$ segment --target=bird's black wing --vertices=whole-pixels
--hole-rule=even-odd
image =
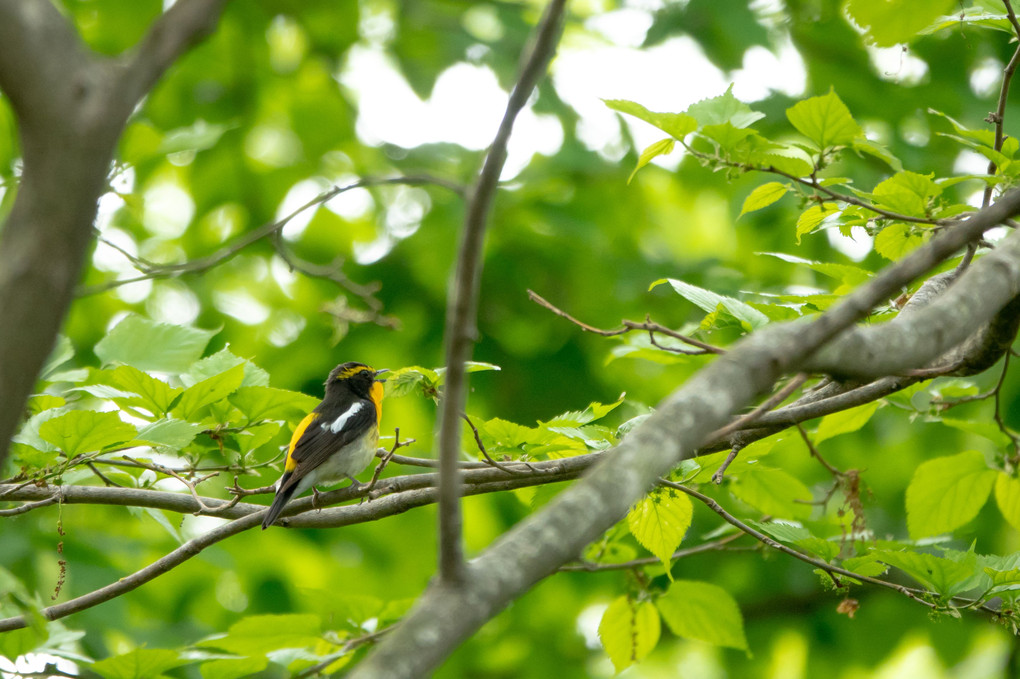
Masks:
[[[328,428],[336,419],[328,419],[321,416],[311,422],[302,434],[290,455],[296,464],[292,475],[286,482],[286,486],[293,486],[304,476],[319,466],[336,451],[359,438],[376,425],[376,410],[374,404],[366,400],[359,400],[354,403],[360,407],[345,421],[340,431],[335,433]]]

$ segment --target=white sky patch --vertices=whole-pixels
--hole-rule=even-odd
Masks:
[[[986,57],[980,61],[976,68],[971,71],[969,78],[969,82],[972,92],[979,97],[990,97],[998,93],[1003,75],[1003,64],[997,59]]]
[[[328,189],[330,185],[327,181],[321,178],[315,177],[298,182],[292,186],[278,208],[276,213],[275,220],[279,221],[318,196]],[[293,241],[299,239],[315,213],[316,208],[309,208],[292,218],[284,227],[281,233],[284,239]]]
[[[231,291],[214,291],[213,296],[214,304],[219,311],[233,317],[242,323],[248,325],[257,325],[266,321],[270,315],[270,309],[246,290],[233,290]]]
[[[381,50],[361,45],[352,48],[337,78],[358,102],[359,115],[356,128],[359,137],[368,144],[389,143],[409,149],[425,144],[445,142],[457,144],[471,150],[482,150],[492,142],[504,113],[508,94],[500,88],[494,73],[485,66],[463,63],[454,64],[439,75],[428,101],[419,98],[395,66],[393,59]],[[562,145],[563,133],[558,123],[549,116],[538,116],[526,108],[518,117],[508,151],[509,157],[501,179],[510,179],[524,167],[535,153],[552,154]]]
[[[58,656],[42,653],[30,653],[18,657],[13,662],[4,656],[0,656],[0,677],[6,678],[20,676],[18,673],[27,674],[40,673],[44,671],[47,665],[54,665],[56,669],[69,674],[77,675],[79,670],[75,663]]]
[[[108,226],[102,232],[102,240],[98,241],[93,256],[93,265],[99,270],[115,272],[137,272],[127,257],[116,248],[118,248],[136,257],[138,253],[137,244],[131,235],[118,228]],[[111,243],[117,247],[112,246],[103,241]]]
[[[791,97],[803,96],[807,80],[806,67],[799,53],[787,36],[778,48],[778,52],[774,53],[762,46],[753,46],[744,52],[742,69],[733,74],[734,96],[745,102],[759,101],[768,97],[773,90]]]
[[[291,298],[294,296],[293,288],[298,278],[298,274],[290,268],[290,267],[283,259],[278,256],[274,255],[270,262],[270,274],[281,290],[284,294]]]
[[[873,244],[873,237],[869,235],[863,227],[855,226],[851,229],[852,238],[844,237],[837,228],[826,229],[826,235],[831,246],[854,261],[860,262],[871,252]]]
[[[325,205],[331,212],[347,220],[352,221],[363,218],[370,214],[375,206],[375,202],[370,192],[365,188],[355,188],[343,192],[328,201]],[[350,181],[342,181],[338,183],[342,186]]]
[[[586,646],[590,649],[601,649],[601,644],[598,632],[598,627],[605,612],[608,607],[607,603],[600,603],[587,606],[579,614],[576,621],[576,630],[583,638]]]
[[[153,320],[180,325],[191,325],[197,318],[201,309],[197,296],[188,288],[178,281],[163,281],[154,286],[152,295],[146,300],[146,311]]]
[[[681,112],[699,100],[721,94],[725,91],[728,82],[723,73],[711,64],[695,41],[687,37],[671,39],[654,47],[641,50],[623,47],[582,45],[577,47],[565,45],[553,65],[553,79],[558,93],[580,116],[577,133],[581,141],[593,150],[605,152],[608,157],[617,156],[621,140],[617,114],[607,107],[601,99],[624,99],[637,102],[651,110],[662,112]],[[663,138],[666,134],[646,123],[624,116],[627,125],[638,147],[643,148]],[[680,162],[681,154],[675,153],[657,158],[652,162],[672,169]]]
[[[614,44],[626,47],[636,48],[641,46],[653,21],[651,12],[631,7],[600,14],[592,17],[585,22],[586,27],[601,34]]]
[[[152,289],[152,280],[141,280],[123,285],[115,289],[115,295],[125,302],[132,304],[140,303],[148,297]]]
[[[926,62],[911,54],[902,46],[886,47],[880,48],[869,45],[864,45],[877,74],[881,79],[909,86],[918,84],[928,75],[929,69]]]
[[[194,215],[195,205],[189,193],[175,182],[162,180],[146,189],[143,196],[144,204],[142,220],[147,229],[153,234],[162,238],[173,239],[180,237],[187,229]]]

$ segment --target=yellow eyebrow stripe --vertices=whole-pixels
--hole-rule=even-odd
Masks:
[[[320,415],[316,412],[312,412],[302,419],[295,429],[294,433],[290,441],[288,448],[287,456],[285,464],[285,472],[292,472],[298,463],[293,459],[292,454],[298,442],[306,430]]]

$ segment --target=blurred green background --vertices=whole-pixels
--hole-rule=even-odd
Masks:
[[[778,252],[877,269],[887,262],[835,232],[817,232],[796,245],[793,226],[800,206],[791,198],[737,220],[744,199],[765,178],[708,171],[678,152],[627,180],[642,147],[658,138],[650,127],[612,115],[599,98],[631,98],[657,110],[678,111],[737,82],[736,95],[767,115],[755,128],[773,138],[791,134],[783,111],[799,98],[836,91],[859,121],[916,172],[981,171],[984,163],[936,133],[948,126],[926,110],[932,107],[976,128],[994,107],[1002,67],[1013,53],[1006,35],[962,26],[919,41],[906,50],[869,48],[831,0],[624,2],[572,1],[559,59],[535,98],[493,211],[487,240],[475,358],[503,369],[472,375],[468,411],[525,424],[626,394],[627,402],[608,418],[615,425],[655,405],[705,361],[627,353],[641,341],[589,335],[529,301],[528,288],[588,323],[607,328],[646,316],[673,328],[699,322],[703,312],[653,280],[671,276],[740,299],[804,288],[832,291],[838,282],[759,252]],[[507,91],[542,3],[439,0],[259,1],[230,4],[215,34],[180,61],[149,96],[127,129],[97,225],[101,237],[150,262],[171,263],[202,257],[249,230],[273,221],[330,186],[366,177],[428,174],[465,185],[473,180],[504,104],[486,99],[492,83]],[[349,322],[371,308],[332,282],[293,273],[265,239],[205,272],[133,284],[77,299],[64,326],[81,366],[98,365],[92,348],[126,312],[218,331],[209,352],[225,347],[269,371],[272,385],[319,396],[328,370],[348,359],[388,368],[441,365],[445,300],[465,205],[456,194],[439,187],[378,186],[346,194],[283,230],[283,244],[299,257],[322,266],[342,257],[344,274],[359,285],[377,281],[383,323]],[[80,652],[97,659],[139,648],[181,648],[258,613],[313,613],[328,626],[376,618],[385,604],[401,610],[427,586],[436,559],[433,507],[371,523],[329,531],[253,530],[217,545],[149,585],[64,621],[68,629],[85,631]],[[744,614],[752,655],[671,637],[625,676],[713,678],[1003,677],[1014,636],[979,614],[932,622],[926,609],[884,589],[856,590],[861,607],[853,619],[835,612],[840,597],[827,592],[809,567],[774,552],[705,553],[677,562],[674,577],[712,581],[733,594]],[[536,587],[459,648],[437,677],[613,676],[594,632],[606,603],[636,585],[626,572],[559,574]],[[68,562],[61,600],[96,589],[160,557],[179,543],[143,512],[111,507],[67,506],[0,521],[0,563],[47,600],[58,578],[58,558]],[[868,525],[880,537],[905,537],[904,490],[919,462],[973,448],[995,455],[991,442],[888,406],[862,430],[821,445],[835,467],[862,469]],[[112,55],[132,47],[161,9],[159,0],[63,0],[60,5],[91,47]],[[515,493],[466,499],[465,537],[469,553],[477,553],[531,510]],[[409,454],[433,457],[434,403],[411,395],[386,401],[382,429],[418,440]],[[1004,555],[1018,548],[1017,533],[987,508],[951,545]],[[784,438],[771,459],[822,495],[831,481],[794,435]],[[18,155],[14,117],[0,98],[0,210],[10,210]],[[90,287],[133,275],[128,259],[99,242],[82,284]],[[889,173],[888,166],[851,155],[830,170],[868,188]],[[698,506],[688,540],[717,529],[718,517]],[[1003,391],[1006,420],[1018,425],[1017,381],[1010,376]],[[216,519],[170,516],[187,537],[217,523]],[[959,408],[966,417],[987,417],[988,403]],[[587,61],[593,72],[587,81],[569,65]],[[974,380],[982,389],[995,385],[995,373]],[[198,676],[194,667],[170,671],[171,676]],[[269,484],[271,471],[243,486]]]

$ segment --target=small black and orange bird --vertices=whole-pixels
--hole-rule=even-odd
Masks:
[[[277,480],[275,497],[262,523],[263,530],[272,525],[290,499],[319,484],[332,484],[349,477],[353,484],[358,484],[354,476],[366,468],[374,457],[378,445],[383,383],[376,378],[387,370],[376,370],[362,363],[348,362],[333,368],[325,384],[325,395],[321,403],[298,424],[289,443],[283,475]]]

